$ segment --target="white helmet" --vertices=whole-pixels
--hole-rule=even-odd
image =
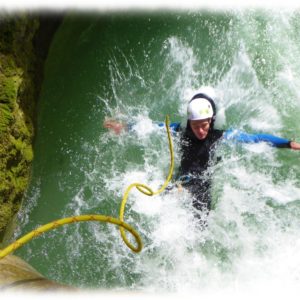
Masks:
[[[213,108],[211,104],[207,99],[203,98],[195,98],[197,99],[193,99],[188,105],[187,112],[188,110],[188,119],[191,120],[201,120],[205,119],[212,118],[214,114]]]

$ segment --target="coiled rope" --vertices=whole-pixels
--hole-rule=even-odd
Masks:
[[[164,191],[167,186],[171,180],[174,168],[174,154],[172,141],[170,132],[169,123],[169,118],[167,115],[165,123],[168,137],[169,148],[170,154],[170,164],[168,177],[160,189],[155,192],[151,188],[144,184],[138,183],[134,183],[129,185],[125,192],[121,203],[119,219],[110,216],[100,215],[84,215],[69,217],[57,220],[44,225],[28,233],[19,239],[0,251],[0,259],[4,258],[4,257],[13,252],[27,243],[32,239],[48,231],[64,225],[79,222],[89,221],[93,221],[104,222],[114,224],[119,226],[122,239],[125,243],[132,251],[137,253],[141,251],[143,247],[142,241],[137,231],[130,225],[124,222],[124,218],[125,208],[128,197],[131,190],[135,187],[142,193],[148,196],[152,196],[157,195]],[[136,242],[136,246],[131,243],[127,238],[126,231],[128,231],[134,237]]]

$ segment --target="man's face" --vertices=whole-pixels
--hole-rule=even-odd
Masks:
[[[191,128],[196,137],[200,140],[201,140],[205,139],[208,133],[210,127],[211,121],[210,117],[209,119],[201,120],[191,120],[190,122]]]

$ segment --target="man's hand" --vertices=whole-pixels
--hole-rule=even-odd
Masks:
[[[293,141],[289,143],[291,144],[290,145],[291,149],[296,150],[300,150],[300,143],[298,143]]]
[[[124,131],[127,127],[126,125],[120,122],[113,119],[105,119],[104,123],[103,124],[104,127],[110,130],[113,130],[115,134],[119,135],[122,131],[123,129]]]

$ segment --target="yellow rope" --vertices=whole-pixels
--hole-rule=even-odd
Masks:
[[[166,188],[172,177],[173,172],[174,168],[174,154],[171,136],[169,126],[169,118],[170,117],[166,116],[166,126],[168,137],[170,156],[170,164],[169,173],[167,178],[165,182],[160,189],[155,192],[149,187],[146,185],[138,183],[134,183],[128,186],[126,190],[121,203],[120,212],[119,216],[121,221],[124,221],[124,217],[125,207],[129,193],[132,188],[136,187],[139,191],[148,196],[152,196],[160,194]],[[134,247],[128,240],[126,236],[125,231],[123,227],[120,227],[120,231],[122,238],[125,243],[132,251],[137,252]]]
[[[0,251],[0,260],[6,256],[19,248],[32,239],[42,234],[43,233],[56,228],[63,225],[78,222],[89,221],[93,221],[104,222],[118,225],[120,229],[123,240],[128,247],[133,251],[137,253],[141,251],[143,246],[141,239],[137,231],[130,225],[124,222],[124,217],[125,207],[130,190],[135,187],[141,192],[149,196],[153,196],[158,194],[162,192],[166,187],[170,181],[172,177],[174,166],[174,157],[173,148],[169,126],[169,118],[167,115],[166,120],[166,126],[168,137],[170,154],[171,160],[169,172],[168,176],[164,184],[159,190],[155,192],[149,187],[143,184],[138,183],[134,183],[130,185],[126,190],[121,203],[120,214],[120,218],[118,219],[110,216],[100,215],[83,215],[70,217],[57,220],[44,225],[30,232]],[[132,245],[128,240],[125,233],[125,229],[132,234],[137,244],[136,246]]]
[[[142,242],[140,237],[136,230],[131,227],[130,225],[119,220],[119,219],[108,216],[100,215],[79,215],[81,216],[76,216],[65,218],[51,222],[40,227],[36,229],[25,235],[1,251],[0,252],[0,260],[12,252],[16,250],[32,239],[48,231],[64,225],[73,223],[77,222],[90,221],[96,221],[105,222],[118,225],[130,232],[134,237],[137,243],[137,247],[135,248],[135,252],[140,252],[142,248]]]

